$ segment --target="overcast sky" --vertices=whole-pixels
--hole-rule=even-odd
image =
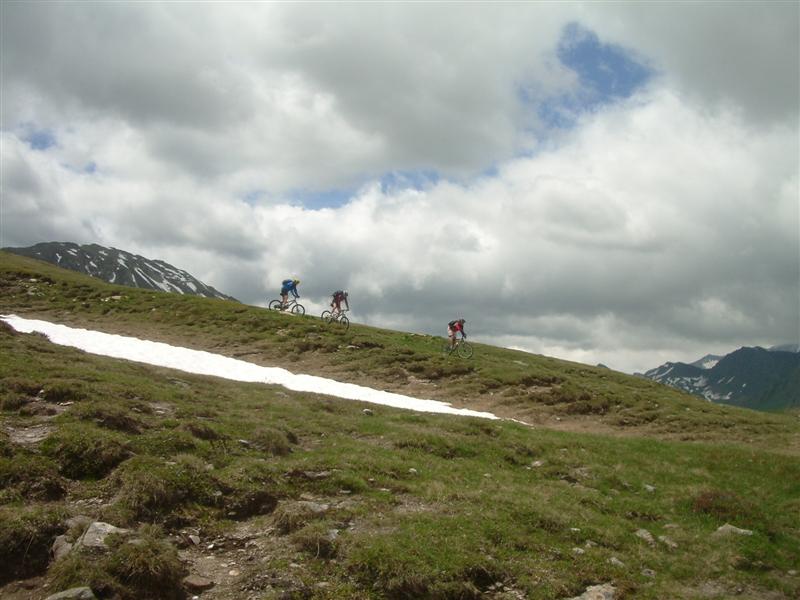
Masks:
[[[631,372],[745,346],[800,342],[800,132],[800,13],[798,2],[530,3],[276,3],[8,2],[2,6],[2,192],[0,246],[26,246],[45,241],[96,243],[167,261],[248,304],[264,304],[276,295],[282,278],[296,276],[309,311],[316,312],[337,287],[350,290],[354,320],[402,330],[443,334],[448,320],[463,315],[472,339]]]

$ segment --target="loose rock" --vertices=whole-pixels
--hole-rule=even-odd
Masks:
[[[753,536],[753,530],[742,529],[727,523],[717,529],[712,535],[714,537],[724,537],[734,535]]]
[[[183,585],[191,592],[201,592],[212,588],[215,584],[212,580],[193,574],[183,578]]]
[[[52,546],[51,551],[53,557],[56,562],[68,554],[73,549],[73,544],[69,542],[66,535],[58,535],[56,538]]]
[[[678,548],[678,544],[672,540],[672,539],[667,536],[662,535],[662,536],[657,537],[659,538],[657,539],[669,548],[674,550]]]
[[[635,532],[635,535],[646,542],[651,545],[655,545],[655,540],[652,534],[648,530],[644,529],[640,529]]]
[[[89,587],[84,586],[84,587],[71,588],[71,589],[54,594],[47,597],[46,600],[96,600],[96,597]]]
[[[604,584],[589,587],[582,595],[574,597],[568,600],[614,600],[616,590],[612,584]]]
[[[95,522],[90,525],[79,539],[75,542],[75,548],[83,547],[104,549],[106,546],[105,540],[107,536],[113,533],[120,534],[125,534],[130,533],[130,530],[116,527],[110,524],[102,522]]]

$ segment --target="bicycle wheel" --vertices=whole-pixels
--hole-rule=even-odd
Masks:
[[[296,303],[292,306],[291,311],[292,313],[298,315],[303,315],[305,314],[305,310],[304,306],[298,303]]]
[[[331,316],[331,311],[327,310],[324,310],[321,314],[320,318],[322,319],[320,320],[327,321]]]
[[[276,299],[269,301],[268,307],[269,309],[274,310],[282,310],[282,304],[281,300]]]
[[[349,329],[350,323],[349,319],[345,316],[343,314],[339,320],[340,323],[343,327],[346,332]]]
[[[452,349],[449,342],[444,342],[443,346],[442,347],[442,352],[445,356],[449,356],[451,354],[452,350]]]
[[[473,349],[471,345],[467,342],[462,340],[457,347],[457,352],[460,357],[466,359],[471,358],[473,354]]]

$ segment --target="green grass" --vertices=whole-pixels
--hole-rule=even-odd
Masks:
[[[800,463],[789,441],[800,433],[796,415],[773,415],[707,404],[650,382],[601,369],[479,345],[471,362],[443,359],[436,338],[355,326],[346,335],[315,320],[294,318],[230,302],[188,298],[114,287],[29,261],[3,258],[0,279],[2,311],[152,338],[270,363],[279,362],[325,375],[408,389],[407,372],[437,383],[438,398],[454,400],[460,393],[477,405],[548,423],[555,416],[596,433],[578,433],[516,423],[415,413],[376,406],[366,416],[363,404],[264,385],[234,383],[85,354],[0,326],[0,554],[4,582],[39,574],[50,582],[49,593],[79,584],[119,597],[181,597],[178,583],[185,571],[169,541],[188,527],[221,536],[249,523],[283,551],[263,554],[241,576],[254,585],[268,572],[301,581],[306,598],[488,598],[499,583],[529,599],[578,596],[590,584],[613,582],[622,598],[703,597],[702,589],[719,589],[721,596],[789,598],[800,596],[800,579],[790,574],[800,554]],[[50,565],[47,554],[55,536],[67,532],[63,517],[88,512],[91,517],[133,529],[141,542],[115,541],[107,554],[73,556]],[[43,424],[50,428],[44,441],[23,446],[12,434]],[[754,531],[753,535],[715,538],[712,533],[725,522]],[[41,404],[60,410],[46,417],[25,409]],[[645,528],[657,539],[653,547],[633,534]],[[314,513],[300,502],[308,498],[329,508]],[[114,293],[123,300],[102,302]]]

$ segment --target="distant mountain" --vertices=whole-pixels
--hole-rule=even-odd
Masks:
[[[744,347],[722,357],[708,355],[693,363],[669,362],[645,373],[645,377],[715,402],[763,410],[800,406],[800,356],[795,345],[777,346],[769,350],[759,347]],[[788,352],[782,348],[794,349]]]
[[[68,242],[49,242],[23,248],[3,248],[3,250],[16,254],[45,261],[67,269],[87,274],[111,283],[133,287],[214,298],[235,300],[200,281],[188,273],[161,260],[153,260],[121,250],[101,246],[96,244],[80,245]]]

